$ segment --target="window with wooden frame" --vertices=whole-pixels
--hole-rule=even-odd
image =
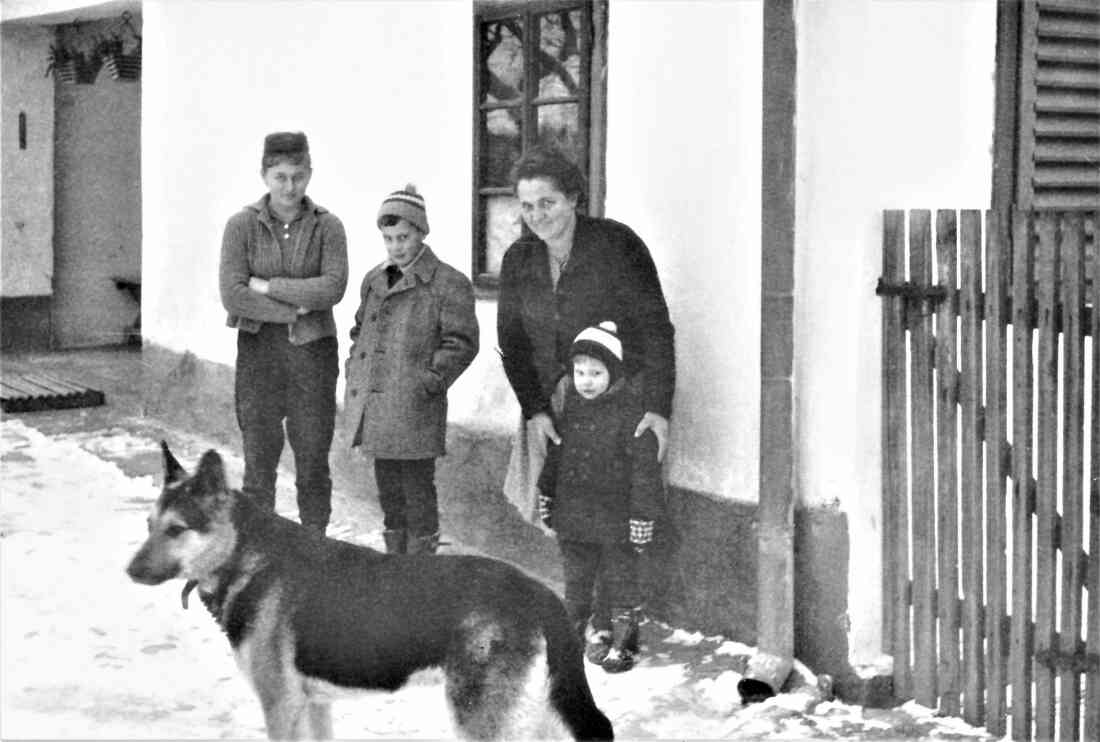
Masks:
[[[1100,209],[1100,3],[1096,0],[1000,0],[998,7],[996,103],[994,142],[993,208],[1006,216],[1012,208],[1028,211],[1039,210],[1084,211]]]
[[[525,151],[537,145],[552,144],[574,159],[590,185],[580,211],[602,216],[606,119],[606,40],[607,0],[474,0],[475,57],[472,274],[478,288],[496,288],[503,253],[521,233],[520,211],[508,179],[513,165]]]

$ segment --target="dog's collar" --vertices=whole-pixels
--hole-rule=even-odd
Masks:
[[[188,601],[189,595],[195,588],[198,584],[198,580],[192,580],[187,581],[184,586],[181,593],[181,601],[183,609],[188,609]]]

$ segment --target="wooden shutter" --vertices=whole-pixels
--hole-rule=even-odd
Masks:
[[[1026,0],[1020,4],[1017,111],[1016,204],[1026,210],[1090,210],[1100,208],[1100,0]]]

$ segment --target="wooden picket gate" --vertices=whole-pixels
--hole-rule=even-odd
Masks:
[[[1016,214],[1010,226],[980,211],[936,211],[922,210],[884,212],[883,274],[877,290],[883,298],[883,484],[885,635],[893,654],[895,694],[1016,739],[1100,740],[1100,341],[1100,278],[1098,274],[1096,212]]]

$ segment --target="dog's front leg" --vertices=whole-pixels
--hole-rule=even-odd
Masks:
[[[307,717],[308,700],[300,686],[278,670],[264,674],[253,675],[254,686],[260,701],[264,715],[267,734],[270,740],[299,740],[308,738],[308,731],[303,729],[303,722]]]
[[[244,666],[260,701],[264,715],[268,738],[272,740],[296,740],[311,738],[307,725],[309,700],[302,686],[301,678],[289,665],[286,654],[279,652],[277,642],[265,645],[253,645],[250,652],[243,652],[238,656],[245,658]]]
[[[301,716],[305,727],[302,731],[305,738],[316,740],[333,740],[333,730],[331,714],[331,706],[329,702],[309,701],[306,712]]]

